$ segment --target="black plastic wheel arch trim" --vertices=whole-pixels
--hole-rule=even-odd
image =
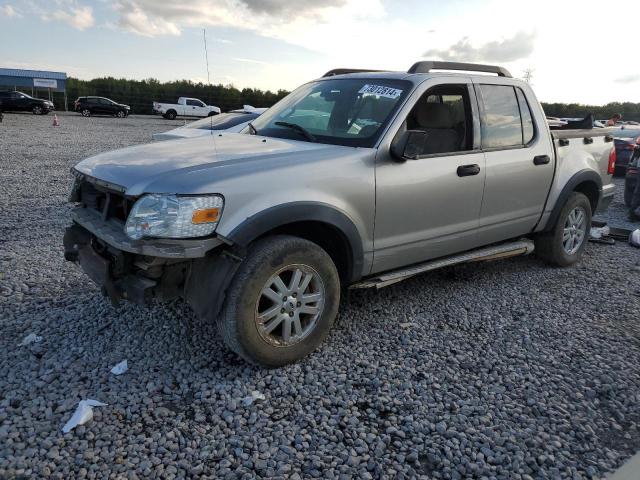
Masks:
[[[344,237],[348,243],[350,260],[346,277],[351,283],[361,279],[364,262],[364,254],[362,246],[362,239],[356,226],[344,213],[327,204],[312,202],[294,202],[271,207],[247,219],[238,226],[226,237],[239,247],[246,247],[249,243],[274,229],[293,223],[310,221],[324,223],[337,229]]]
[[[602,196],[602,181],[599,174],[592,170],[584,169],[573,175],[566,184],[560,193],[556,201],[550,216],[543,231],[547,232],[552,230],[559,216],[560,212],[566,203],[569,197],[575,190],[578,185],[589,182],[595,184],[598,190],[598,198],[596,204],[596,208]]]

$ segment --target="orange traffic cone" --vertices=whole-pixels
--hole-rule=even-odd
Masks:
[[[54,114],[53,125],[53,127],[59,127],[60,125],[57,115],[58,114]]]

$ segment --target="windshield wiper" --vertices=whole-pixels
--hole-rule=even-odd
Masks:
[[[304,136],[308,140],[312,142],[317,142],[317,138],[307,130],[303,127],[297,124],[286,122],[278,121],[273,124],[280,126],[292,129]]]
[[[252,123],[253,122],[249,122],[248,125],[253,135],[257,135],[258,133],[258,132],[256,128]]]

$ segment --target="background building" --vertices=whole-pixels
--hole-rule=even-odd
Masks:
[[[55,72],[47,71],[0,68],[0,90],[18,90],[36,97],[43,98],[47,98],[55,102],[55,93],[61,94],[63,98],[58,100],[64,102],[64,109],[67,110],[67,96],[66,91],[67,75],[63,72]]]

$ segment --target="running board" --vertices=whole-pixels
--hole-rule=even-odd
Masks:
[[[470,262],[492,260],[516,256],[530,254],[534,249],[534,245],[533,241],[526,239],[521,239],[517,241],[490,246],[435,260],[416,265],[400,270],[390,271],[354,284],[349,288],[354,289],[375,288],[379,289],[388,286],[424,272],[430,271],[449,266]]]

